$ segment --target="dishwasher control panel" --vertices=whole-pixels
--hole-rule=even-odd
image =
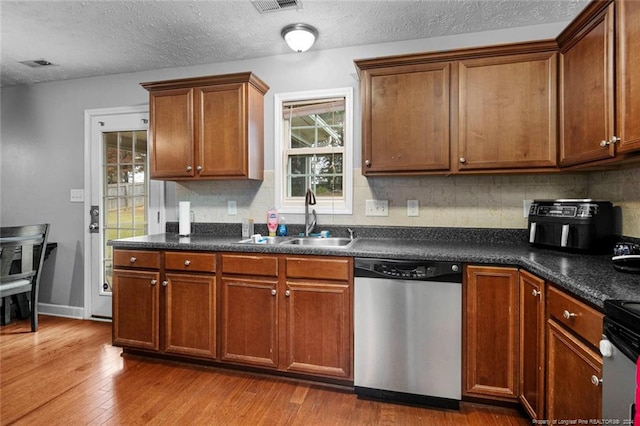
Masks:
[[[385,278],[403,280],[435,281],[462,282],[462,265],[458,262],[434,261],[416,261],[381,259],[356,258],[354,264],[354,277],[361,277]]]

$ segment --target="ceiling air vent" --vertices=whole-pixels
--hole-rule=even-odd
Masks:
[[[253,4],[260,13],[267,13],[279,11],[292,8],[302,8],[301,0],[252,0]]]
[[[39,60],[21,61],[20,63],[33,68],[39,68],[43,67],[56,66],[56,64],[54,64],[46,60],[42,59],[37,59]]]

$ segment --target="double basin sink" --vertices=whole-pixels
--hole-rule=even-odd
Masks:
[[[291,245],[308,247],[323,248],[345,249],[350,248],[357,239],[353,239],[340,237],[288,237],[269,236],[265,237],[261,237],[261,239],[257,241],[250,239],[241,240],[239,243],[243,244],[262,245],[260,244],[275,245]]]

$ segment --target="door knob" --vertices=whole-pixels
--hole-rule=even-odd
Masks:
[[[463,164],[466,163],[466,158],[464,157],[460,157],[459,162]]]
[[[189,261],[188,259],[184,261],[184,265],[186,266],[190,266],[190,262],[191,264],[190,259]]]
[[[371,161],[369,160],[365,160],[365,166],[368,168],[372,167],[371,166]]]
[[[193,169],[192,166],[190,166],[190,165],[186,167],[186,171],[190,172]]]
[[[563,313],[563,317],[568,320],[569,319],[577,316],[576,314],[568,311],[569,310],[564,310]]]
[[[274,296],[275,296],[277,292],[276,289],[272,289],[271,291],[271,295]]]
[[[540,295],[541,293],[541,292],[535,289],[532,290],[532,295],[536,297]]]

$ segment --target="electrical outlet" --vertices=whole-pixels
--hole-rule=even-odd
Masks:
[[[533,201],[531,200],[523,200],[523,213],[525,218],[527,218],[529,214],[530,208]]]
[[[365,200],[365,216],[389,216],[388,205],[388,200]]]
[[[418,217],[419,215],[419,200],[407,200],[407,216],[410,217]]]
[[[227,205],[228,209],[228,215],[237,215],[237,202],[235,201],[228,201]]]

